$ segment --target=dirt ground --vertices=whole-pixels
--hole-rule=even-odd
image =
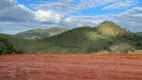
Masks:
[[[107,55],[109,54],[104,55],[88,54],[90,55],[85,54],[77,55],[53,55],[49,54],[37,55],[31,55],[26,54],[22,55],[0,55],[0,80],[142,80],[142,55],[127,54],[125,55]]]

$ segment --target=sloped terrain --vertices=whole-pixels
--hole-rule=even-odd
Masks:
[[[130,51],[135,51],[135,49],[141,49],[141,40],[140,40],[142,37],[139,36],[134,33],[133,33],[121,28],[120,26],[115,23],[111,21],[105,21],[96,27],[92,27],[86,26],[75,28],[71,30],[64,32],[61,34],[56,35],[48,38],[44,38],[44,39],[40,41],[42,41],[46,43],[53,43],[54,46],[63,47],[61,48],[65,48],[80,49],[76,52],[79,52],[80,50],[84,53],[89,53],[103,51],[103,50],[115,53],[115,52],[122,53],[128,53]],[[120,46],[125,46],[125,48],[119,47]],[[122,45],[125,44],[127,45]],[[115,49],[113,48],[116,47]]]
[[[49,45],[45,43],[33,40],[30,40],[24,39],[10,35],[4,34],[0,34],[0,37],[7,39],[13,46],[15,50],[16,50],[20,53],[26,53],[24,52],[29,53],[34,53],[35,51],[35,53],[43,50],[47,48],[48,48]]]
[[[40,40],[47,43],[53,43],[55,47],[56,46],[64,48],[72,48],[77,49],[75,48],[79,49],[78,53],[81,49],[83,53],[87,53],[96,52],[104,50],[107,50],[108,51],[110,46],[112,45],[114,41],[116,42],[116,40],[115,40],[118,35],[125,33],[126,31],[113,22],[111,21],[104,21],[104,22],[100,24],[100,25],[96,27],[92,27],[86,26],[75,28],[71,30],[64,32],[61,34],[56,35],[48,38],[44,38],[43,40]],[[107,30],[111,30],[112,31],[107,31]],[[110,38],[113,37],[113,39]]]
[[[63,47],[76,48],[85,48],[89,46],[91,42],[96,40],[97,41],[99,39],[105,39],[105,36],[100,35],[96,32],[96,28],[86,27],[78,27],[80,28],[75,28],[73,29],[58,35],[53,36],[53,37],[46,38],[42,41],[47,42],[53,43],[57,46]]]

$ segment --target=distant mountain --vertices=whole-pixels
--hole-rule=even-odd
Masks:
[[[55,28],[45,29],[34,29],[23,32],[21,32],[15,35],[15,36],[26,39],[41,39],[55,35],[59,34],[68,30],[69,29],[65,28],[53,27]]]

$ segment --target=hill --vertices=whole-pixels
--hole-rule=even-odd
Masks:
[[[51,37],[42,39],[41,41],[48,43],[53,43],[55,47],[56,46],[64,48],[68,48],[73,49],[80,52],[80,51],[88,53],[95,52],[103,51],[116,52],[128,53],[128,51],[134,51],[134,47],[136,44],[132,43],[137,40],[133,38],[136,36],[132,36],[131,38],[131,33],[128,32],[124,29],[123,29],[118,25],[111,21],[105,21],[96,27],[91,27],[87,26],[76,28],[73,29]],[[131,39],[133,40],[128,40]],[[139,44],[138,42],[137,44]]]
[[[85,27],[74,28],[74,29],[68,31],[61,34],[57,35],[47,38],[46,38],[42,41],[48,42],[55,43],[55,46],[67,47],[72,48],[79,48],[85,47],[90,44],[89,43],[89,42],[97,39],[105,39],[105,36],[101,35],[96,32],[96,28],[92,28],[92,27],[85,26]]]
[[[59,34],[68,30],[69,29],[65,28],[53,27],[55,28],[43,29],[34,29],[23,32],[21,32],[15,35],[15,36],[26,39],[41,39],[55,35]]]
[[[106,36],[102,35],[97,32],[97,28],[95,28],[86,26],[84,27],[75,28],[73,29],[68,31],[61,34],[57,35],[47,38],[45,38],[42,40],[40,41],[43,41],[47,43],[53,43],[55,47],[56,46],[64,48],[69,48],[73,50],[76,50],[77,53],[83,52],[82,53],[90,52],[88,50],[90,46],[91,48],[93,43],[93,45],[97,45],[93,47],[97,48],[92,50],[98,51],[106,49],[104,50],[106,50],[109,48],[107,47],[111,45],[111,41],[109,39],[108,40]]]
[[[97,28],[98,28],[98,32],[102,34],[103,35],[116,36],[120,34],[122,34],[126,32],[127,31],[123,29],[118,25],[111,21],[105,21],[101,23]]]

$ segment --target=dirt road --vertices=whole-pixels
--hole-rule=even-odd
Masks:
[[[93,54],[89,55],[82,54],[84,55],[52,55],[48,54],[40,55],[30,55],[26,54],[28,55],[0,55],[0,80],[142,80],[142,55],[97,55]]]

